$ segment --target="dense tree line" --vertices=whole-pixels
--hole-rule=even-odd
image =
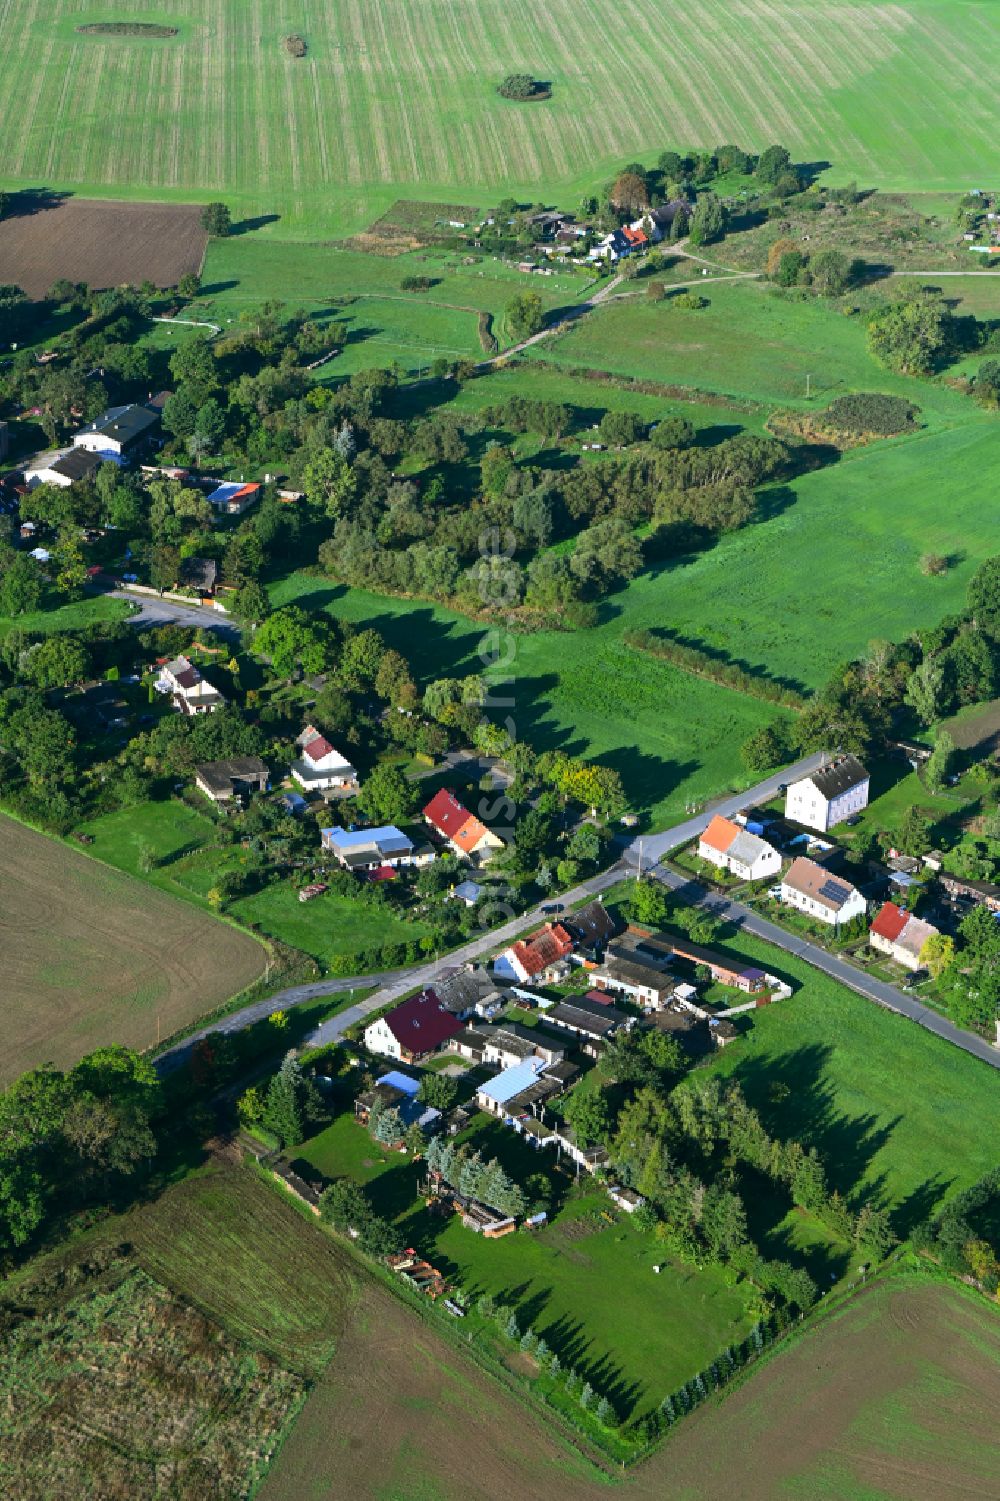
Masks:
[[[46,1066],[28,1072],[0,1094],[0,1255],[7,1256],[86,1206],[108,1202],[123,1184],[148,1168],[157,1151],[163,1102],[160,1083],[151,1064],[131,1050],[108,1046],[86,1055],[72,1070],[62,1071]]]
[[[484,1162],[480,1153],[467,1148],[457,1148],[445,1138],[435,1136],[427,1146],[426,1159],[428,1168],[439,1175],[447,1184],[464,1197],[476,1200],[506,1216],[521,1217],[527,1212],[528,1198],[523,1189],[513,1181],[496,1159]]]

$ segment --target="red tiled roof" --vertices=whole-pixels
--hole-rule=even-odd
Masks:
[[[454,837],[454,841],[464,853],[471,854],[480,842],[489,832],[485,825],[473,815],[469,815],[464,825]]]
[[[452,1014],[443,1010],[433,991],[422,991],[387,1014],[385,1021],[402,1048],[408,1052],[416,1054],[431,1051],[466,1026]]]
[[[317,734],[314,738],[302,746],[303,755],[312,760],[319,761],[334,753],[334,748],[324,736]]]
[[[484,824],[467,810],[448,789],[440,789],[423,810],[423,816],[439,833],[456,844],[465,854],[470,854],[482,838],[489,832]]]
[[[440,789],[423,810],[423,816],[434,827],[448,838],[453,838],[471,817],[468,811],[448,789]]]
[[[387,865],[381,865],[372,869],[367,872],[367,878],[369,882],[379,882],[397,879],[397,873],[394,867]]]
[[[701,842],[720,853],[726,853],[740,832],[739,827],[721,816],[715,815],[700,837]]]
[[[910,914],[899,908],[892,902],[886,902],[872,924],[871,931],[888,942],[895,943],[903,932],[910,918]]]
[[[519,941],[512,945],[512,950],[526,973],[531,976],[541,973],[552,964],[567,956],[573,950],[573,940],[562,924],[554,924],[541,930],[526,941]]]
[[[642,230],[637,230],[630,227],[625,227],[623,232],[627,240],[634,245],[640,245],[648,242],[648,238]]]
[[[586,992],[584,999],[602,1006],[609,1007],[613,1005],[613,996],[606,991],[598,989],[592,989]]]

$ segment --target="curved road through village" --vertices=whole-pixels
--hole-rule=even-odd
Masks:
[[[1000,1052],[983,1039],[961,1029],[904,992],[855,968],[847,961],[761,917],[746,907],[658,865],[662,857],[696,837],[715,814],[727,816],[774,797],[786,782],[808,774],[823,764],[824,756],[816,753],[738,793],[724,798],[662,833],[638,838],[625,846],[617,863],[562,895],[561,902],[566,907],[602,892],[628,876],[646,872],[695,905],[801,959],[866,998],[906,1018],[994,1068],[1000,1068]],[[444,969],[487,956],[545,918],[540,906],[491,928],[440,959],[376,975],[332,978],[290,988],[231,1014],[189,1036],[161,1054],[158,1067],[165,1073],[183,1064],[194,1042],[211,1031],[235,1032],[279,1009],[286,1009],[320,997],[375,986],[374,992],[322,1023],[307,1039],[312,1046],[336,1041],[350,1026],[414,989],[426,986]]]

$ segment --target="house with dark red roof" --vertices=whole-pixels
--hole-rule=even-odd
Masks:
[[[171,695],[175,705],[185,715],[195,715],[213,712],[225,704],[224,696],[202,677],[200,670],[184,655],[161,664],[156,686],[157,691]]]
[[[504,847],[503,841],[466,809],[450,790],[441,788],[423,809],[423,816],[428,825],[444,840],[448,847],[458,858],[480,865],[485,864],[500,849]]]
[[[407,1000],[369,1025],[365,1031],[365,1044],[369,1051],[411,1063],[433,1053],[464,1029],[464,1024],[456,1015],[445,1008],[432,990],[425,990]]]
[[[495,977],[513,980],[523,983],[558,977],[566,966],[566,961],[574,947],[574,939],[561,923],[547,925],[526,940],[516,941],[494,961],[493,970]]]
[[[356,771],[349,761],[341,755],[321,732],[309,723],[297,738],[296,743],[300,750],[300,758],[291,764],[291,776],[304,790],[321,792],[333,790],[344,793],[356,791],[359,785]]]

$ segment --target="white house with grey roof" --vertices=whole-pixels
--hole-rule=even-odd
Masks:
[[[84,450],[71,448],[47,452],[34,458],[23,470],[25,487],[30,491],[43,484],[66,488],[93,475],[100,466],[100,457]]]
[[[868,805],[870,780],[868,773],[854,755],[844,755],[836,758],[823,768],[789,785],[786,794],[785,815],[788,820],[824,833],[861,811]]]

